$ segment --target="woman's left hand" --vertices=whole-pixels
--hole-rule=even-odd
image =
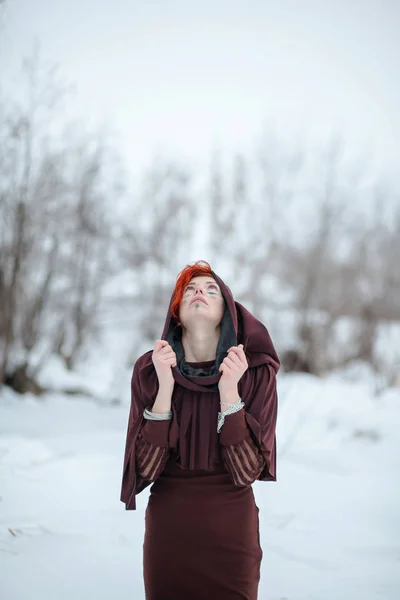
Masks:
[[[223,373],[218,384],[221,399],[234,402],[237,398],[232,398],[233,394],[237,396],[238,391],[237,386],[239,381],[248,368],[247,360],[243,348],[243,344],[229,348],[227,357],[225,357],[218,370]]]

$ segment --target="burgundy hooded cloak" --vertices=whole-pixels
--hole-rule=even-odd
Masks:
[[[219,410],[218,382],[221,375],[218,370],[230,347],[243,344],[249,367],[238,383],[239,394],[245,405],[243,423],[260,457],[262,469],[257,478],[262,481],[276,481],[276,435],[277,405],[276,376],[280,362],[266,327],[243,306],[235,301],[228,286],[213,272],[225,300],[225,310],[220,329],[220,336],[215,360],[207,363],[189,363],[185,361],[180,329],[171,313],[171,300],[161,338],[169,342],[177,355],[177,366],[172,369],[175,383],[172,399],[172,420],[153,424],[167,441],[158,444],[167,446],[164,460],[153,482],[139,476],[137,463],[138,441],[146,421],[143,414],[145,408],[151,408],[158,393],[158,380],[152,361],[152,350],[145,353],[135,362],[131,382],[131,403],[127,431],[120,498],[128,511],[136,508],[135,496],[153,483],[148,507],[146,511],[145,568],[146,598],[184,600],[207,597],[223,599],[236,598],[252,600],[256,598],[262,552],[259,545],[258,514],[251,486],[240,488],[235,486],[224,467],[221,439],[222,431],[234,441],[233,423],[238,419],[237,413],[226,417],[221,433],[217,433],[217,418]],[[196,546],[195,557],[190,563],[190,547],[187,551],[182,539],[189,536],[187,542]],[[221,564],[216,578],[214,567],[222,554],[228,562],[226,568]],[[176,587],[177,576],[172,575],[178,560],[180,587]],[[181,569],[185,569],[189,587],[184,588]],[[171,555],[166,549],[174,544],[179,549]],[[212,496],[219,504],[206,504]],[[205,492],[208,484],[212,492]],[[194,560],[197,571],[193,571]]]

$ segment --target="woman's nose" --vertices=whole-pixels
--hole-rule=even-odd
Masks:
[[[195,293],[196,294],[198,293],[196,292],[201,292],[202,294],[204,293],[202,289],[203,288],[196,288]]]

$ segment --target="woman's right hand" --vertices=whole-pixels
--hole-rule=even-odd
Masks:
[[[172,371],[172,368],[177,365],[176,355],[169,343],[165,340],[156,340],[152,356],[152,360],[158,377],[160,387],[167,387],[174,386],[174,379]]]

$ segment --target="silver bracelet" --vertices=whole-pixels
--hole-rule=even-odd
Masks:
[[[237,404],[240,403],[241,399],[239,398],[235,403],[231,403],[221,402],[220,403],[221,406],[232,406]]]
[[[149,420],[171,420],[172,418],[172,410],[169,411],[164,413],[154,413],[145,408],[143,415],[143,417]]]
[[[228,408],[226,411],[222,412],[222,411],[218,413],[217,432],[219,433],[221,429],[227,415],[233,414],[237,412],[242,409],[245,405],[245,404],[240,398],[237,402],[233,403],[222,403],[221,401],[221,405],[230,405],[231,408]]]

